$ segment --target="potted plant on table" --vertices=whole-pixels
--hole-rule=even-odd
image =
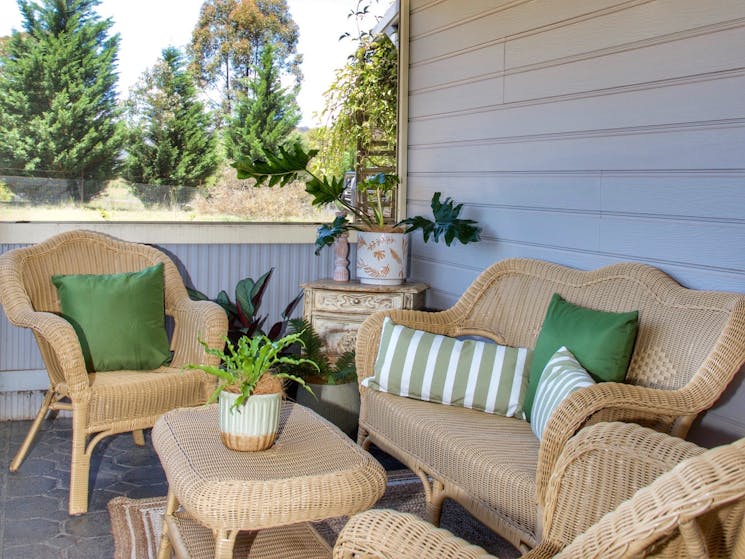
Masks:
[[[222,366],[198,365],[186,365],[192,369],[199,369],[218,378],[218,385],[209,398],[207,404],[218,400],[221,439],[228,448],[244,451],[255,451],[267,449],[273,445],[277,434],[281,401],[284,391],[284,380],[292,380],[308,391],[312,392],[303,379],[289,372],[287,368],[300,366],[312,369],[319,369],[311,359],[288,354],[289,349],[297,344],[303,345],[301,331],[273,341],[265,335],[243,336],[234,344],[226,337],[226,345],[224,350],[213,349],[200,339],[206,353],[220,358]]]
[[[305,191],[311,195],[313,206],[335,205],[346,213],[337,216],[331,224],[324,224],[319,228],[316,243],[316,255],[323,247],[332,245],[343,234],[351,230],[358,230],[357,277],[363,283],[386,284],[396,285],[406,280],[407,234],[421,229],[424,242],[444,240],[449,247],[455,239],[464,244],[480,241],[480,229],[474,220],[459,218],[463,204],[455,204],[451,198],[441,199],[441,192],[435,192],[431,201],[432,219],[422,216],[409,217],[393,224],[385,224],[382,201],[398,184],[398,179],[395,175],[379,174],[355,186],[373,200],[372,211],[366,212],[357,207],[345,195],[345,185],[343,177],[318,176],[309,169],[310,160],[317,154],[317,150],[305,150],[297,143],[287,148],[279,147],[277,154],[266,154],[266,160],[242,158],[233,163],[239,179],[254,178],[257,186],[284,186],[296,180],[305,179]]]

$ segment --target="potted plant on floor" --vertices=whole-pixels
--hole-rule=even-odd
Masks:
[[[313,206],[335,205],[347,213],[337,216],[331,224],[324,224],[319,228],[316,243],[316,255],[323,247],[332,245],[343,234],[351,230],[358,230],[357,277],[363,283],[396,285],[406,280],[407,242],[406,234],[421,229],[424,242],[444,240],[449,247],[455,239],[464,244],[480,241],[480,229],[474,220],[459,218],[463,204],[455,204],[451,198],[441,199],[441,192],[435,192],[431,201],[433,219],[422,216],[410,217],[394,224],[385,224],[381,200],[399,184],[396,175],[379,174],[357,185],[357,189],[373,199],[372,209],[369,213],[357,208],[345,194],[344,178],[318,176],[309,169],[310,160],[317,154],[317,150],[305,150],[298,142],[289,148],[279,147],[277,154],[267,154],[266,160],[242,158],[233,163],[239,179],[254,178],[257,186],[284,186],[296,180],[305,179],[305,189],[312,197]],[[353,216],[353,221],[348,221],[348,216]]]
[[[355,362],[355,354],[352,350],[345,352],[332,361],[324,349],[323,340],[308,321],[302,318],[289,320],[288,331],[299,335],[302,345],[297,346],[298,354],[314,363],[318,367],[302,364],[293,368],[293,373],[304,380],[312,390],[312,396],[306,391],[298,391],[296,398],[298,403],[310,408],[337,426],[348,435],[353,436],[357,428],[360,405],[360,401]]]
[[[234,345],[226,336],[226,345],[223,351],[211,348],[201,341],[206,353],[219,357],[222,363],[220,367],[201,364],[197,365],[191,364],[186,368],[199,369],[218,378],[218,384],[207,403],[218,400],[219,412],[219,424],[222,442],[229,448],[242,451],[259,451],[271,447],[276,439],[282,397],[284,393],[284,380],[292,380],[308,391],[312,392],[303,379],[289,372],[288,367],[305,367],[311,370],[319,368],[312,360],[287,354],[289,349],[297,344],[303,347],[302,332],[297,332],[273,341],[265,335],[243,336]]]

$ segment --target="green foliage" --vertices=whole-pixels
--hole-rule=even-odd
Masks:
[[[355,351],[348,351],[339,356],[333,366],[323,349],[323,341],[309,322],[302,318],[290,319],[288,331],[294,334],[298,334],[302,343],[299,347],[300,356],[310,359],[317,367],[313,367],[307,364],[302,364],[292,369],[294,373],[308,382],[316,384],[342,384],[356,380]]]
[[[234,115],[229,121],[226,133],[226,145],[229,158],[235,158],[243,155],[255,159],[265,156],[265,153],[275,151],[286,142],[300,120],[301,116],[296,100],[298,89],[288,90],[282,88],[280,78],[279,68],[276,62],[273,48],[268,46],[263,51],[255,76],[246,79],[248,83],[248,91],[238,93]]]
[[[362,191],[373,194],[377,201],[377,206],[372,216],[354,206],[345,196],[343,179],[316,175],[309,168],[310,160],[318,153],[314,150],[307,151],[298,143],[288,149],[280,148],[276,154],[267,154],[266,160],[253,160],[243,157],[233,163],[239,179],[251,178],[255,180],[255,187],[284,185],[304,177],[306,184],[306,191],[313,196],[313,205],[318,206],[333,204],[354,216],[361,225],[347,221],[347,216],[337,216],[331,224],[324,224],[319,228],[316,243],[316,255],[323,247],[332,245],[339,236],[350,229],[380,231],[395,230],[406,224],[406,234],[421,229],[425,241],[439,242],[441,237],[449,247],[455,238],[464,244],[478,241],[480,229],[473,220],[459,219],[462,204],[455,205],[449,197],[440,203],[440,192],[434,193],[431,203],[434,221],[417,215],[390,226],[382,224],[381,198],[398,183],[397,177],[390,175],[377,175],[356,186]]]
[[[220,358],[222,364],[220,367],[201,364],[188,364],[185,369],[199,369],[218,378],[218,386],[208,399],[208,403],[216,401],[221,391],[227,388],[238,388],[240,394],[231,408],[234,409],[244,404],[248,397],[252,395],[258,383],[266,373],[277,378],[293,380],[313,394],[303,379],[292,374],[282,371],[281,368],[291,366],[317,367],[311,359],[294,357],[288,354],[288,349],[297,344],[303,345],[299,332],[273,341],[266,336],[258,335],[252,337],[242,336],[235,345],[226,337],[226,346],[224,351],[211,348],[203,340],[199,340],[206,353]]]
[[[251,337],[257,334],[265,335],[273,340],[280,338],[285,333],[290,316],[302,298],[302,291],[286,306],[281,315],[281,319],[273,324],[265,334],[264,328],[268,315],[258,314],[269,281],[275,268],[272,268],[255,281],[251,278],[245,278],[236,283],[235,294],[235,302],[231,301],[230,297],[224,290],[220,291],[214,301],[221,306],[226,313],[229,325],[228,337],[235,343],[242,337],[246,336]],[[187,288],[188,294],[192,300],[210,300],[208,296],[194,288]]]
[[[301,81],[300,65],[302,58],[296,51],[299,34],[298,26],[292,19],[286,0],[205,0],[201,7],[199,19],[192,34],[190,49],[193,61],[192,70],[204,86],[221,86],[223,102],[222,107],[223,114],[230,115],[236,91],[242,90],[241,78],[250,77],[259,63],[264,48],[268,45],[273,45],[282,70],[295,75],[297,83]]]
[[[441,235],[448,247],[456,239],[461,243],[478,242],[480,229],[476,225],[476,221],[468,219],[460,219],[459,215],[463,204],[454,205],[454,201],[449,197],[440,203],[440,193],[436,192],[432,198],[431,205],[434,221],[420,216],[404,219],[400,223],[408,226],[405,232],[410,233],[421,228],[424,242],[428,242],[431,236],[434,242],[439,242]]]
[[[9,202],[13,200],[14,196],[12,192],[8,186],[4,181],[0,181],[0,202]]]
[[[133,182],[160,185],[196,186],[201,184],[216,171],[219,163],[216,147],[216,136],[210,125],[210,116],[198,97],[192,76],[185,70],[185,62],[180,51],[172,46],[162,51],[162,57],[151,70],[145,72],[126,103],[129,122],[126,146],[127,155],[124,170],[124,177]]]
[[[119,35],[108,36],[113,23],[110,19],[101,19],[95,10],[99,0],[44,0],[38,4],[29,0],[17,0],[23,19],[24,33],[14,31],[8,43],[4,45],[0,65],[0,167],[26,174],[41,172],[60,178],[106,179],[114,175],[123,137],[116,101],[116,61],[119,45]]]
[[[358,46],[354,54],[343,68],[337,71],[335,79],[326,93],[326,103],[322,115],[329,124],[325,130],[323,147],[316,164],[321,172],[337,175],[351,168],[350,163],[358,151],[366,152],[372,150],[394,150],[396,145],[398,92],[398,54],[395,46],[386,35],[375,37],[363,32],[357,39]],[[390,156],[379,156],[370,162],[372,166],[395,166],[395,158]]]

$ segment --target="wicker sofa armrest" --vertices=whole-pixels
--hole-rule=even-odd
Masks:
[[[654,425],[659,430],[673,431],[676,418],[693,414],[698,411],[695,403],[690,396],[689,392],[681,390],[676,391],[655,389],[622,383],[605,382],[574,392],[559,405],[552,415],[543,434],[539,454],[537,472],[537,496],[539,505],[544,506],[549,479],[564,447],[573,436],[586,425],[603,421],[621,421],[642,424]],[[667,423],[663,422],[663,418],[668,418]]]
[[[350,519],[338,536],[333,553],[334,559],[349,559],[361,557],[387,559],[456,559],[496,559],[480,547],[473,545],[445,530],[438,528],[414,515],[385,509],[376,509],[357,514]]]
[[[187,298],[179,301],[176,307],[170,310],[174,320],[174,329],[171,345],[174,352],[172,366],[180,367],[190,363],[195,364],[202,364],[219,365],[219,358],[206,354],[199,340],[205,341],[210,348],[221,349],[224,345],[228,327],[226,312],[217,304],[211,301],[193,301]]]
[[[690,442],[631,423],[611,422],[596,424],[583,429],[565,445],[557,460],[549,479],[542,521],[543,540],[556,548],[561,549],[594,524],[607,512],[615,509],[620,503],[634,495],[637,490],[650,484],[661,475],[688,458],[702,454],[706,450]]]

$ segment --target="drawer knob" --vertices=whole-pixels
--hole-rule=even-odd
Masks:
[[[353,300],[354,304],[360,304],[360,299],[358,298],[356,298]]]

